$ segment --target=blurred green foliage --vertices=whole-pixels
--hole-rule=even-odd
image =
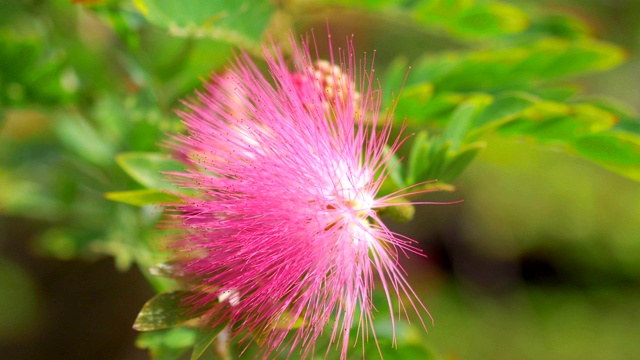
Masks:
[[[148,270],[167,259],[156,243],[161,236],[154,229],[162,211],[156,204],[175,198],[177,189],[166,182],[162,172],[181,169],[160,144],[182,128],[174,112],[211,71],[221,71],[235,48],[258,54],[264,39],[285,39],[290,30],[306,32],[311,24],[323,25],[317,14],[325,15],[334,30],[355,13],[366,21],[358,29],[380,34],[387,27],[403,28],[405,38],[393,39],[394,46],[381,48],[376,64],[384,91],[384,107],[395,106],[395,121],[405,121],[412,137],[393,161],[393,171],[382,191],[388,193],[436,178],[439,182],[420,185],[448,191],[459,185],[466,200],[460,230],[467,246],[490,259],[511,260],[537,251],[548,255],[561,272],[572,275],[579,270],[579,280],[590,286],[599,275],[634,281],[640,278],[637,218],[640,214],[640,122],[632,106],[606,98],[583,95],[576,78],[612,69],[622,63],[628,54],[616,45],[594,38],[589,25],[576,17],[530,5],[485,0],[351,1],[334,0],[294,1],[116,0],[106,1],[0,1],[0,175],[0,214],[44,220],[50,225],[33,243],[37,252],[62,259],[112,256],[120,270],[136,264],[157,292],[173,290],[172,282]],[[611,301],[596,289],[579,296],[579,292],[523,287],[500,301],[450,283],[437,288],[427,304],[438,316],[437,325],[428,336],[402,322],[398,326],[398,350],[391,349],[392,333],[386,320],[377,322],[380,351],[385,358],[436,358],[434,348],[455,358],[501,358],[598,359],[631,357],[629,328],[640,319],[637,308],[628,304],[638,301],[638,291],[606,289],[620,299]],[[215,342],[218,332],[201,333],[189,327],[170,328],[153,326],[145,328],[136,345],[149,349],[154,359],[175,359],[196,345],[192,359],[213,355],[204,351]],[[24,284],[15,290],[32,299],[30,284],[10,262],[2,262],[0,285],[4,288]],[[17,310],[0,323],[30,324],[31,303],[15,304],[3,296],[0,306]],[[146,305],[161,315],[176,314],[178,301],[151,302]],[[354,30],[359,47],[389,44],[389,40],[372,38],[359,43],[360,32]],[[604,318],[607,322],[607,333],[584,330]],[[372,340],[362,350],[369,357],[379,353]],[[577,159],[585,159],[614,173],[603,171]],[[505,341],[504,334],[512,334],[515,341]]]

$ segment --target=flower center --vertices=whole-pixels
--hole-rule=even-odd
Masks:
[[[367,218],[354,218],[349,224],[347,229],[351,236],[352,240],[354,244],[358,244],[362,242],[366,244],[370,244],[373,243],[374,238],[370,231],[370,224]]]
[[[346,172],[339,176],[339,180],[334,186],[333,195],[329,196],[330,204],[327,208],[334,212],[333,219],[328,228],[336,226],[347,232],[349,238],[356,244],[363,242],[370,243],[374,240],[370,230],[370,223],[368,219],[371,214],[375,201],[374,197],[367,189],[367,185],[371,180],[368,176],[368,171],[363,171],[357,176],[345,176]]]

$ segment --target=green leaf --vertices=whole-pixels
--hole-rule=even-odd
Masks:
[[[464,58],[463,54],[454,52],[446,52],[435,55],[429,54],[420,59],[413,65],[409,79],[410,83],[422,83],[420,82],[438,83],[442,82],[442,79],[459,67]]]
[[[397,118],[401,118],[409,117],[418,121],[423,120],[426,110],[433,95],[433,88],[432,84],[426,83],[421,83],[423,84],[414,85],[407,88],[401,93],[401,97],[397,102],[394,113]]]
[[[459,14],[451,25],[452,29],[459,34],[476,37],[486,37],[520,32],[524,30],[528,27],[529,23],[528,17],[524,12],[517,8],[503,3],[489,3],[469,8]]]
[[[96,165],[105,166],[113,160],[114,150],[111,145],[103,138],[99,132],[84,119],[78,116],[67,115],[60,118],[55,128],[56,133],[64,145],[79,156]]]
[[[404,85],[410,85],[405,83],[408,74],[410,74],[410,68],[407,59],[401,56],[398,56],[386,67],[381,83],[384,84],[383,104],[389,104],[392,99],[393,92],[398,92],[402,89]]]
[[[618,131],[610,131],[605,133],[588,135],[578,138],[575,143],[575,149],[578,153],[586,158],[599,164],[606,168],[640,182],[640,136],[630,134]]]
[[[508,89],[519,90],[527,90],[543,82],[610,69],[623,61],[626,55],[622,49],[611,44],[585,39],[574,41],[547,38],[521,47],[491,48],[465,53],[454,54],[448,53],[435,56],[431,55],[420,59],[412,71],[412,77],[416,83],[427,82],[432,83],[437,91],[470,91],[495,90],[504,91]]]
[[[301,316],[296,317],[294,322],[293,320],[293,316],[290,312],[285,310],[279,317],[275,322],[274,327],[276,329],[296,329],[306,324],[303,317]]]
[[[82,237],[72,233],[70,230],[61,228],[53,228],[41,234],[33,243],[35,251],[40,255],[42,255],[63,260],[69,260],[80,256],[82,251],[81,249],[84,241],[81,241]]]
[[[433,0],[419,2],[412,12],[414,19],[422,25],[440,27],[453,34],[468,38],[478,38],[496,36],[519,32],[527,28],[529,21],[525,13],[517,8],[507,4],[494,2],[486,3],[477,3],[471,0]]]
[[[525,93],[511,93],[497,97],[494,102],[489,105],[475,120],[473,125],[474,133],[483,132],[496,128],[516,118],[538,100],[536,98]]]
[[[197,330],[187,328],[180,327],[164,330],[152,331],[141,333],[136,340],[136,347],[144,349],[149,349],[151,356],[153,360],[177,360],[195,343],[197,336]]]
[[[202,82],[202,77],[207,75],[213,70],[220,69],[233,57],[231,44],[219,40],[207,39],[191,39],[183,50],[177,54],[173,54],[177,58],[172,61],[167,61],[159,70],[167,80],[163,82],[170,92],[173,97],[180,97],[191,93],[194,88],[201,86]]]
[[[591,30],[587,24],[575,17],[562,14],[552,14],[554,13],[534,18],[534,23],[526,33],[535,34],[545,37],[548,36],[570,39],[577,39],[586,37],[590,35]]]
[[[532,94],[541,98],[541,99],[555,101],[566,101],[572,96],[579,92],[578,86],[574,85],[563,85],[565,86],[546,87],[538,89],[530,89]]]
[[[613,129],[617,130],[638,136],[640,136],[640,120],[634,108],[630,105],[613,98],[599,96],[594,97],[589,97],[588,105],[589,104],[614,115],[616,123],[613,127]]]
[[[395,328],[387,318],[381,317],[374,321],[374,324],[381,354],[386,359],[418,359],[433,360],[440,359],[430,347],[428,342],[425,338],[425,334],[419,326],[409,324],[405,321],[401,321],[395,322]],[[369,342],[365,344],[365,358],[379,358],[378,351],[378,346],[373,342]],[[397,348],[393,345],[395,337]]]
[[[569,105],[562,103],[547,101],[539,101],[525,111],[521,117],[504,125],[499,129],[499,133],[510,135],[525,135],[532,136],[541,141],[570,145],[577,137],[610,129],[617,122],[617,117],[612,113],[590,104],[581,104]]]
[[[459,106],[453,113],[443,133],[443,140],[450,143],[451,150],[456,151],[458,150],[467,133],[478,108],[478,104],[468,101]]]
[[[141,333],[136,341],[136,346],[143,348],[156,348],[162,346],[170,348],[185,348],[193,345],[197,337],[197,330],[181,327],[171,329],[152,331]]]
[[[446,161],[446,156],[449,150],[450,142],[444,142],[442,145],[438,146],[441,142],[434,142],[429,150],[428,157],[426,163],[426,171],[419,175],[417,181],[438,180],[438,177],[441,173],[443,166]]]
[[[465,95],[447,92],[443,92],[434,96],[425,102],[416,98],[411,98],[406,100],[403,96],[399,101],[395,113],[396,117],[401,119],[407,117],[407,122],[413,125],[423,126],[431,121],[441,121],[448,118],[451,112],[463,101],[467,98]]]
[[[573,43],[562,52],[558,54],[546,69],[545,76],[549,78],[555,78],[590,72],[606,70],[620,64],[626,57],[625,52],[620,48],[610,44],[593,40],[584,40]],[[551,46],[555,46],[552,42]]]
[[[151,204],[160,204],[164,203],[175,202],[179,200],[178,196],[160,190],[152,189],[145,189],[141,190],[137,190],[114,192],[105,193],[105,198],[115,201],[137,206],[143,206]]]
[[[116,158],[118,165],[130,176],[142,185],[150,189],[177,190],[177,187],[167,181],[162,172],[166,172],[179,171],[183,170],[183,165],[177,161],[172,159],[166,155],[158,153],[150,153],[132,152],[119,154]]]
[[[189,314],[185,308],[181,306],[182,299],[193,294],[191,292],[183,291],[172,291],[159,294],[147,301],[139,313],[134,323],[133,328],[138,331],[149,331],[166,329],[180,324],[194,317],[195,316]]]
[[[441,359],[424,343],[413,343],[400,345],[397,349],[391,346],[390,342],[380,341],[380,348],[383,358],[388,359],[409,359],[432,360],[436,360]],[[368,346],[368,357],[379,357],[377,349],[375,346]]]
[[[198,336],[194,345],[190,360],[198,360],[203,356],[205,352],[221,334],[222,332],[226,337],[229,334],[224,333],[227,324],[223,324],[217,326],[212,329],[201,331]],[[225,346],[228,346],[228,339],[223,339]]]
[[[406,187],[404,178],[403,177],[404,172],[402,164],[400,160],[395,153],[389,156],[389,147],[385,146],[384,151],[384,156],[388,156],[386,166],[388,172],[387,177],[380,188],[379,193],[382,197],[383,195],[388,194]],[[376,175],[380,177],[380,174]]]
[[[626,132],[640,136],[640,119],[622,117],[619,122],[620,123],[616,124],[615,129],[618,130]]]
[[[589,96],[588,95],[587,102],[592,105],[612,113],[621,118],[631,118],[636,117],[636,112],[634,107],[619,100],[611,97],[599,95]],[[635,122],[640,123],[636,119]]]
[[[526,133],[529,135],[533,135],[538,140],[544,143],[566,144],[571,142],[580,132],[580,125],[574,118],[567,116],[556,117],[537,123],[533,123],[528,127]]]
[[[417,176],[425,170],[424,163],[425,157],[429,150],[430,145],[427,132],[425,131],[420,131],[416,136],[413,142],[409,157],[408,169],[407,170],[406,185],[409,186],[418,182]]]
[[[70,87],[65,86],[65,73],[66,57],[61,53],[56,54],[50,43],[50,38],[40,35],[36,29],[27,32],[27,36],[23,37],[22,31],[7,31],[11,28],[11,24],[6,30],[0,31],[0,104],[20,106],[31,103],[41,105],[54,105],[67,102],[73,98],[75,94]],[[32,20],[32,26],[39,23]],[[17,20],[14,25],[22,23]],[[3,16],[11,18],[3,12]]]
[[[458,178],[472,161],[486,146],[486,144],[482,142],[470,144],[462,147],[460,152],[455,155],[454,157],[449,160],[444,169],[439,176],[439,180],[447,183],[451,183]]]
[[[399,5],[403,5],[400,1],[394,0],[325,0],[324,3],[335,4],[351,7],[351,8],[356,7],[371,10],[378,11],[388,9],[393,9]]]
[[[248,49],[259,50],[259,44],[263,34],[270,20],[274,9],[271,1],[263,0],[186,0],[182,1],[166,0],[134,0],[134,4],[149,21],[164,28],[168,29],[171,34],[177,36],[204,37],[226,41]]]
[[[611,112],[600,108],[591,104],[585,103],[583,104],[577,104],[572,107],[572,109],[575,119],[580,123],[581,133],[594,133],[607,130],[614,126],[618,120],[617,116]]]

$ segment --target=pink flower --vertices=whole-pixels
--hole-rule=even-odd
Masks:
[[[357,63],[351,41],[327,62],[313,62],[307,43],[299,48],[292,39],[293,52],[291,69],[276,46],[263,50],[270,74],[266,78],[247,55],[241,55],[226,73],[214,77],[182,116],[188,134],[175,137],[174,149],[188,157],[190,171],[174,175],[181,186],[194,190],[197,194],[173,206],[172,219],[183,231],[172,243],[181,272],[194,295],[187,300],[187,305],[210,327],[228,323],[235,337],[251,333],[263,347],[264,355],[281,351],[283,343],[300,348],[304,357],[313,351],[315,341],[329,323],[332,343],[341,343],[341,358],[346,358],[351,328],[357,325],[360,334],[375,333],[372,324],[374,277],[382,285],[390,307],[392,296],[405,297],[413,309],[424,308],[405,279],[398,263],[398,252],[416,251],[411,240],[391,232],[378,217],[378,209],[390,206],[398,194],[376,199],[376,195],[386,177],[388,159],[402,141],[390,139],[392,111],[387,114],[382,127],[377,128],[380,105],[380,90],[374,86],[373,69],[364,59]]]

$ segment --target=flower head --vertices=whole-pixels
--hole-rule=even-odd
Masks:
[[[388,113],[382,127],[377,127],[380,105],[380,90],[374,86],[373,69],[366,60],[356,61],[351,41],[328,61],[313,61],[307,44],[298,47],[293,40],[292,65],[288,64],[276,46],[266,47],[264,53],[270,76],[265,77],[247,55],[241,55],[226,73],[215,76],[182,116],[188,134],[175,137],[175,150],[187,157],[191,170],[174,175],[178,184],[195,190],[197,195],[184,197],[180,204],[173,205],[172,220],[184,231],[171,244],[177,252],[176,260],[188,285],[195,293],[186,303],[212,327],[228,322],[237,336],[246,331],[258,336],[266,355],[278,349],[285,341],[307,355],[328,323],[332,342],[341,343],[341,358],[346,357],[351,327],[356,325],[365,332],[372,330],[372,292],[376,276],[391,303],[392,294],[406,295],[413,308],[422,306],[406,281],[398,264],[398,251],[415,251],[410,240],[389,231],[378,217],[378,209],[392,205],[392,197],[375,198],[387,173],[387,160],[402,142],[398,139],[390,141],[392,113]]]

